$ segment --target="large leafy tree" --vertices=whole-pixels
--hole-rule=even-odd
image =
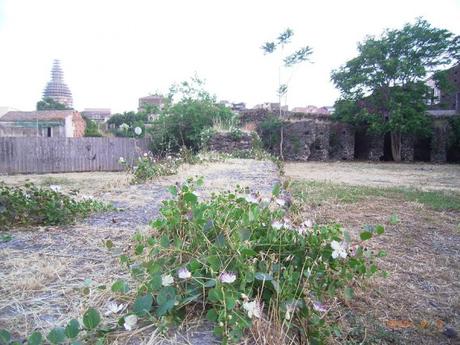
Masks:
[[[177,152],[182,146],[195,151],[199,150],[201,146],[201,134],[203,130],[212,127],[215,122],[229,122],[235,115],[228,109],[223,106],[216,103],[216,99],[204,87],[204,82],[195,75],[191,80],[172,85],[166,101],[165,106],[160,113],[159,117],[154,121],[149,131],[152,138],[152,150],[158,154],[165,154],[171,152]]]
[[[37,102],[36,107],[37,111],[46,110],[62,110],[73,109],[68,107],[64,104],[57,102],[52,98],[51,97],[47,97]]]
[[[341,92],[341,98],[335,104],[335,116],[340,120],[357,125],[365,125],[371,132],[383,134],[390,133],[393,159],[398,162],[401,158],[401,134],[420,134],[427,131],[429,127],[429,119],[426,113],[426,102],[429,90],[425,83],[426,79],[431,76],[440,76],[439,71],[460,60],[460,36],[456,36],[447,30],[432,27],[427,21],[420,18],[413,24],[406,24],[401,30],[387,30],[378,38],[370,37],[358,45],[358,56],[352,59],[338,69],[333,71],[331,78],[335,85]]]

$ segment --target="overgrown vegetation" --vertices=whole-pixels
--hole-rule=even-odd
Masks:
[[[73,109],[68,107],[64,104],[57,102],[52,98],[50,97],[46,97],[36,103],[36,110],[40,111],[47,110],[64,110]]]
[[[28,183],[21,187],[8,186],[0,181],[0,230],[6,230],[11,227],[16,226],[47,225],[57,225],[73,223],[76,219],[88,216],[92,212],[102,211],[110,209],[110,206],[91,198],[82,198],[78,199],[60,192],[58,186],[52,186],[49,188],[38,187],[32,184]]]
[[[182,147],[186,147],[196,153],[201,147],[203,130],[211,128],[216,121],[226,122],[233,118],[233,113],[228,109],[223,106],[216,103],[215,97],[211,96],[203,87],[203,81],[196,77],[193,77],[190,82],[186,81],[178,85],[173,85],[167,98],[171,101],[167,103],[157,119],[153,122],[149,132],[152,139],[152,151],[157,155],[166,156],[177,151]],[[177,100],[174,104],[172,100]]]
[[[372,132],[381,134],[390,133],[391,139],[392,156],[395,161],[401,161],[401,134],[427,134],[429,119],[426,115],[426,102],[430,97],[430,90],[425,83],[427,78],[433,73],[439,85],[442,73],[434,73],[459,60],[460,42],[456,36],[447,30],[432,27],[427,21],[419,18],[414,24],[407,24],[400,30],[386,30],[379,38],[369,37],[357,46],[360,54],[332,73],[332,79],[337,88],[341,91],[341,99],[335,103],[335,115],[339,120],[357,125],[364,125]]]
[[[114,114],[107,122],[108,125],[113,134],[119,137],[129,137],[133,138],[144,137],[145,131],[145,124],[149,122],[149,114],[146,112],[132,112],[125,112],[121,114]],[[141,129],[141,133],[137,134],[135,131],[136,127]]]
[[[102,135],[99,130],[97,123],[94,121],[85,117],[84,118],[86,125],[84,135],[86,137],[102,137]]]
[[[327,182],[311,181],[295,181],[290,184],[290,190],[295,197],[311,205],[319,205],[325,202],[354,203],[364,200],[370,197],[382,197],[410,201],[414,201],[422,204],[435,210],[460,210],[460,193],[452,191],[423,191],[407,188],[398,188],[394,187],[390,188],[361,186],[357,186]]]

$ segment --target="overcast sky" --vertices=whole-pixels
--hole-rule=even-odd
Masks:
[[[286,48],[286,52],[305,45],[311,46],[314,51],[311,64],[304,64],[296,69],[289,84],[288,103],[290,107],[310,105],[320,106],[333,104],[338,95],[330,80],[330,71],[356,55],[356,44],[368,35],[378,35],[386,28],[397,28],[421,15],[435,26],[460,34],[460,0],[389,0],[383,1],[361,0],[280,1],[232,0],[124,0],[0,0],[0,105],[33,111],[50,76],[53,59],[60,58],[65,80],[73,94],[75,108],[79,110],[88,107],[108,107],[114,112],[137,109],[137,98],[156,92],[166,92],[170,84],[184,80],[196,73],[207,82],[207,89],[216,95],[219,100],[242,101],[250,105],[267,101],[275,101],[278,78],[278,59],[274,56],[264,56],[260,46],[266,41],[274,38],[287,27],[294,30],[293,42]]]

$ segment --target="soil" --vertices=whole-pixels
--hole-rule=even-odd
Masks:
[[[9,184],[19,185],[30,182],[42,185],[59,185],[64,192],[79,189],[82,194],[91,195],[100,200],[112,203],[119,210],[97,214],[73,226],[59,227],[38,227],[23,229],[12,229],[7,233],[13,237],[10,241],[0,242],[0,322],[0,328],[12,330],[19,339],[38,329],[45,335],[50,328],[64,325],[72,318],[78,318],[90,306],[105,311],[113,296],[109,288],[118,277],[130,281],[127,271],[119,263],[119,256],[130,249],[131,238],[138,231],[149,231],[148,223],[158,216],[162,201],[169,197],[166,187],[192,176],[204,176],[205,185],[200,193],[204,198],[212,192],[233,189],[236,184],[268,195],[279,180],[278,171],[274,163],[254,160],[229,160],[224,162],[182,167],[177,175],[161,178],[151,183],[131,186],[125,173],[81,173],[5,176],[0,179]],[[156,334],[149,325],[142,333],[122,332],[111,335],[111,344],[212,344],[219,341],[212,335],[212,328],[209,324],[196,322],[184,328],[166,335]],[[105,323],[112,324],[116,322],[116,314],[105,318]],[[104,244],[109,238],[115,247],[109,251]],[[123,303],[123,299],[116,302]]]
[[[285,164],[285,172],[287,177],[298,179],[308,179],[322,181],[328,181],[338,183],[345,183],[353,185],[362,185],[378,187],[411,187],[424,190],[449,190],[460,191],[460,165],[444,164],[446,165],[438,165],[423,163],[403,163],[365,162],[339,162],[325,162],[289,163]]]

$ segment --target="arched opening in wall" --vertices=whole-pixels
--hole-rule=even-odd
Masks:
[[[460,163],[460,147],[456,145],[453,145],[449,147],[447,151],[447,162],[450,163]]]
[[[384,146],[383,155],[381,158],[381,160],[386,161],[393,161],[393,157],[391,147],[391,133],[389,132],[385,134],[384,139]]]
[[[362,131],[356,131],[355,134],[354,156],[354,159],[359,160],[367,160],[369,156],[370,141],[368,136],[366,135],[365,131],[361,130]]]
[[[417,138],[414,144],[414,160],[416,161],[420,161],[429,162],[431,159],[431,138],[429,137],[427,138]]]

